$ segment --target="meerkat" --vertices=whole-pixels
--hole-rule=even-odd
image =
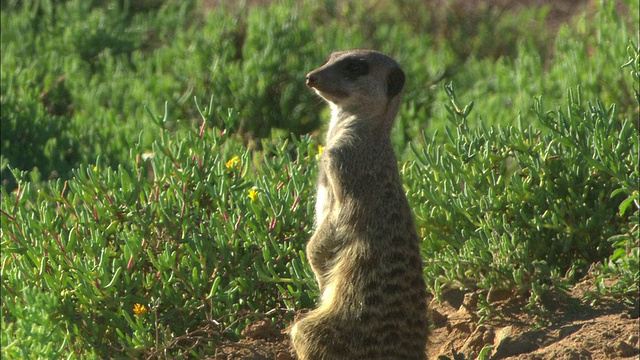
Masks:
[[[319,306],[293,325],[290,335],[299,360],[379,360],[383,359],[424,360],[428,329],[425,283],[419,245],[412,214],[400,178],[397,161],[390,138],[405,81],[405,74],[395,60],[379,52],[370,50],[351,50],[332,53],[327,63],[306,75],[306,84],[329,103],[332,115],[324,148],[319,161],[315,230],[306,248],[307,257],[318,282],[321,295]]]

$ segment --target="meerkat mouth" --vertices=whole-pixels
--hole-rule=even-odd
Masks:
[[[326,100],[332,102],[349,97],[349,94],[345,91],[338,89],[334,89],[326,85],[332,85],[326,83],[326,80],[323,85],[322,79],[316,75],[312,74],[308,74],[306,78],[306,83],[307,87],[314,90],[317,94]]]
[[[343,100],[349,97],[349,93],[345,91],[338,89],[332,89],[328,87],[322,86],[316,82],[311,82],[307,79],[307,86],[311,89],[318,95],[324,99],[330,102],[336,103],[341,100]]]
[[[321,90],[317,88],[313,88],[314,91],[320,96],[326,100],[331,102],[336,103],[349,97],[349,93],[342,91],[331,91]]]

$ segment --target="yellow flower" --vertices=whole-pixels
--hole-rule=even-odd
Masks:
[[[148,310],[144,305],[137,303],[133,305],[133,311],[136,316],[141,316],[147,313],[148,311]]]
[[[323,151],[324,147],[325,146],[319,145],[318,146],[318,155],[321,155]]]
[[[230,169],[237,166],[240,162],[240,160],[239,156],[235,155],[229,160],[225,163],[227,169]]]
[[[248,194],[248,196],[251,200],[251,201],[255,202],[257,198],[258,194],[258,191],[254,189],[251,189]]]

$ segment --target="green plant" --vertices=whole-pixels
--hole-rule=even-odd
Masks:
[[[443,131],[447,114],[441,104],[447,101],[446,94],[438,90],[441,82],[452,81],[469,96],[484,100],[475,104],[485,123],[500,125],[514,125],[517,112],[526,112],[533,104],[533,94],[544,94],[554,108],[563,104],[556,102],[568,88],[581,84],[584,98],[599,98],[606,103],[616,103],[623,113],[639,112],[630,100],[632,90],[623,73],[610,66],[624,54],[624,46],[611,46],[628,43],[628,28],[638,24],[605,3],[599,5],[602,10],[574,25],[562,27],[552,47],[543,46],[553,34],[544,31],[528,32],[517,25],[525,23],[543,26],[545,10],[504,11],[480,6],[472,17],[455,14],[457,7],[444,7],[432,13],[433,3],[399,2],[277,2],[265,7],[207,7],[196,1],[153,1],[154,6],[136,2],[76,0],[57,2],[47,0],[36,2],[6,1],[2,8],[2,85],[2,163],[27,172],[37,167],[42,179],[69,179],[72,169],[93,164],[99,155],[104,165],[115,167],[125,162],[136,142],[149,151],[153,142],[153,124],[145,117],[144,106],[159,113],[165,100],[171,102],[168,129],[173,128],[173,119],[198,122],[198,116],[189,99],[214,97],[217,112],[234,107],[241,116],[236,125],[252,148],[259,147],[260,139],[276,134],[315,132],[320,126],[320,102],[304,85],[304,76],[333,50],[369,46],[386,52],[398,59],[410,76],[393,139],[396,150],[408,157],[408,143],[423,132]],[[7,166],[2,167],[2,178],[8,191],[16,186]],[[629,1],[630,14],[638,5]],[[603,56],[590,56],[594,51]]]
[[[412,145],[417,164],[404,169],[410,199],[417,205],[417,222],[425,237],[425,258],[429,259],[425,272],[434,292],[438,295],[443,285],[468,287],[516,289],[531,296],[531,305],[538,304],[546,291],[566,288],[564,274],[585,275],[590,265],[612,255],[613,251],[607,239],[628,233],[634,217],[618,211],[622,203],[628,203],[621,193],[636,196],[631,189],[637,188],[638,140],[630,121],[621,117],[614,106],[607,108],[599,102],[585,106],[580,97],[569,92],[567,111],[544,112],[542,102],[537,100],[534,116],[554,134],[544,135],[530,127],[489,128],[481,125],[477,130],[470,129],[468,119],[474,104],[460,106],[452,86],[446,86],[451,105],[447,107],[453,126],[446,129],[444,145],[437,144],[437,136],[423,138],[421,146]]]
[[[314,41],[312,30],[307,22],[296,11],[284,10],[288,8],[295,8],[294,3],[282,4],[273,4],[266,8],[255,7],[249,10],[244,25],[245,36],[241,52],[241,59],[231,65],[226,74],[229,78],[231,89],[230,93],[235,99],[235,103],[242,115],[241,130],[259,138],[269,137],[272,128],[285,129],[297,135],[308,133],[319,127],[319,118],[313,108],[305,105],[311,103],[314,95],[306,89],[304,82],[307,59],[312,58]]]
[[[629,216],[630,221],[622,227],[620,233],[611,237],[607,240],[613,251],[611,257],[605,261],[599,269],[600,273],[596,280],[597,292],[588,296],[596,300],[599,294],[605,294],[632,297],[638,294],[638,284],[640,280],[640,242],[639,238],[640,230],[640,191],[638,181],[640,174],[637,166],[628,179],[621,179],[622,185],[612,196],[620,195],[627,197],[619,204],[619,216]],[[639,45],[632,44],[628,47],[629,61],[621,67],[631,69],[631,75],[637,87],[640,82],[640,56]],[[607,164],[605,170],[610,172],[619,166],[614,161]],[[640,94],[638,88],[635,88],[636,101],[640,106]],[[614,285],[608,285],[604,282],[608,279],[615,279]],[[640,123],[636,122],[636,129],[640,128]],[[637,146],[633,149],[638,154]]]
[[[3,321],[13,332],[3,335],[3,355],[16,356],[29,353],[33,345],[45,358],[68,352],[82,357],[149,356],[156,354],[193,355],[229,337],[234,338],[247,321],[271,309],[271,316],[290,318],[292,307],[311,306],[312,277],[300,249],[309,232],[307,196],[316,150],[308,137],[296,141],[292,158],[290,144],[264,145],[271,153],[262,158],[255,158],[235,141],[230,133],[206,126],[207,122],[219,116],[231,127],[237,119],[237,113],[216,115],[210,105],[202,113],[202,125],[199,129],[181,128],[175,136],[159,127],[159,138],[149,155],[138,146],[131,151],[130,164],[114,169],[97,166],[79,168],[68,182],[55,181],[37,191],[21,178],[16,192],[2,195]],[[49,336],[48,346],[36,345],[44,337]],[[160,125],[167,121],[166,116],[152,119]],[[202,344],[201,349],[189,351],[193,344]],[[56,326],[43,331],[54,320]]]

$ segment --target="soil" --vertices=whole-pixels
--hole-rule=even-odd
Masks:
[[[586,280],[576,285],[569,293],[559,298],[547,299],[549,313],[541,317],[547,324],[541,324],[523,308],[527,303],[526,299],[506,291],[465,293],[455,289],[444,294],[441,300],[431,299],[429,311],[433,327],[428,339],[427,355],[429,359],[449,360],[460,360],[477,359],[485,345],[493,346],[487,354],[487,359],[528,360],[558,359],[563,360],[640,359],[640,310],[638,300],[631,304],[613,299],[600,299],[597,304],[590,304],[584,301],[584,294],[589,291],[593,280]],[[223,344],[211,360],[292,360],[296,359],[285,330],[267,320],[260,320],[252,323],[243,331],[244,339]],[[493,311],[487,320],[481,322],[478,316],[478,299],[486,299]]]

